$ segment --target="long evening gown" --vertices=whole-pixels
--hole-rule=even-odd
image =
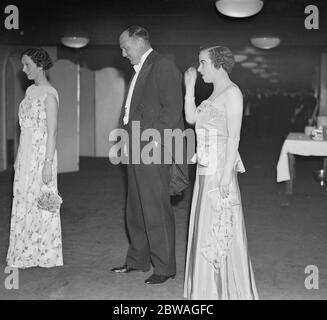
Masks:
[[[218,97],[214,101],[204,100],[197,109],[197,118],[195,127],[197,138],[197,170],[190,217],[184,288],[184,297],[190,299],[228,299],[237,300],[258,299],[257,291],[252,268],[247,248],[247,242],[240,194],[237,177],[237,172],[245,172],[245,170],[238,152],[230,190],[230,195],[227,200],[219,198],[218,183],[222,173],[226,155],[226,146],[228,135],[226,112],[225,106],[220,103]]]
[[[27,90],[24,98],[19,107],[19,121],[21,130],[19,147],[15,163],[15,173],[13,189],[13,200],[10,233],[10,240],[7,258],[7,264],[12,267],[25,268],[37,266],[46,267],[60,266],[63,265],[60,215],[59,208],[55,213],[39,209],[37,203],[41,188],[43,186],[42,177],[42,171],[45,159],[47,135],[47,128],[45,99],[49,93],[54,95],[59,102],[58,93],[53,87],[31,85]],[[49,185],[48,189],[57,192],[57,153],[55,152],[52,167],[52,180]]]

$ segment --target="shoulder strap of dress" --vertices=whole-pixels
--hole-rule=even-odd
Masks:
[[[51,93],[55,95],[56,98],[58,103],[59,103],[59,98],[57,90],[53,87],[49,87],[49,90],[48,88],[47,93]]]
[[[237,86],[233,83],[231,83],[231,84],[227,86],[219,93],[210,101],[213,102],[215,100],[224,92],[230,87],[233,86]]]

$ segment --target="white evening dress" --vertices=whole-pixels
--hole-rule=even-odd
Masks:
[[[59,103],[58,93],[53,87],[32,85],[26,90],[26,94],[19,107],[19,121],[21,130],[19,146],[15,164],[15,174],[13,188],[13,197],[9,247],[7,255],[7,264],[12,267],[25,268],[37,266],[46,267],[63,266],[62,248],[61,227],[59,208],[56,212],[51,212],[44,210],[38,208],[37,202],[43,182],[42,181],[42,171],[45,159],[47,135],[46,111],[45,100],[49,93],[54,95]],[[55,152],[52,167],[52,180],[49,185],[49,189],[57,192],[57,152]]]
[[[237,177],[237,173],[245,170],[239,154],[237,156],[230,191],[230,197],[226,200],[219,199],[218,182],[221,177],[226,155],[226,146],[228,135],[226,112],[225,106],[221,103],[217,97],[214,101],[204,100],[197,109],[197,118],[195,127],[197,138],[197,170],[191,209],[184,286],[184,298],[199,300],[208,299],[239,300],[258,299],[257,291],[250,259],[248,254],[247,243],[240,193]]]

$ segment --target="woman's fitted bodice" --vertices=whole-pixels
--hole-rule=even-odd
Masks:
[[[197,139],[197,161],[200,165],[216,169],[223,168],[225,164],[227,140],[228,140],[228,132],[226,108],[222,103],[205,100],[199,105],[196,111],[197,113],[197,119],[195,128]],[[244,172],[245,170],[239,154],[238,153],[235,165],[235,170],[238,171]]]
[[[27,128],[46,128],[46,107],[44,103],[48,93],[54,94],[58,102],[58,95],[57,91],[53,87],[47,86],[40,86],[32,85],[26,89],[25,97],[20,104],[19,109],[19,122],[22,129]]]

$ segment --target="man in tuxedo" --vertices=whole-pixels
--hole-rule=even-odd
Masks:
[[[130,162],[127,166],[128,186],[126,212],[126,222],[129,239],[129,247],[124,265],[111,270],[117,273],[128,273],[134,271],[140,271],[147,272],[153,265],[153,274],[144,282],[148,284],[158,284],[175,277],[176,271],[175,244],[175,220],[170,200],[169,187],[171,176],[170,171],[171,165],[163,163],[164,145],[164,129],[184,129],[182,85],[182,76],[172,60],[158,53],[151,48],[148,32],[141,26],[131,26],[120,35],[120,46],[123,57],[129,59],[135,71],[130,83],[124,105],[122,117],[122,127],[129,133],[129,141],[127,150]],[[136,145],[140,144],[141,152],[145,144],[139,137],[132,136],[132,122],[140,124],[140,136],[145,129],[153,128],[160,132],[160,140],[153,139],[153,148],[160,148],[162,157],[160,163],[144,163],[144,159],[140,158],[140,163],[131,163],[133,151],[136,152]]]

